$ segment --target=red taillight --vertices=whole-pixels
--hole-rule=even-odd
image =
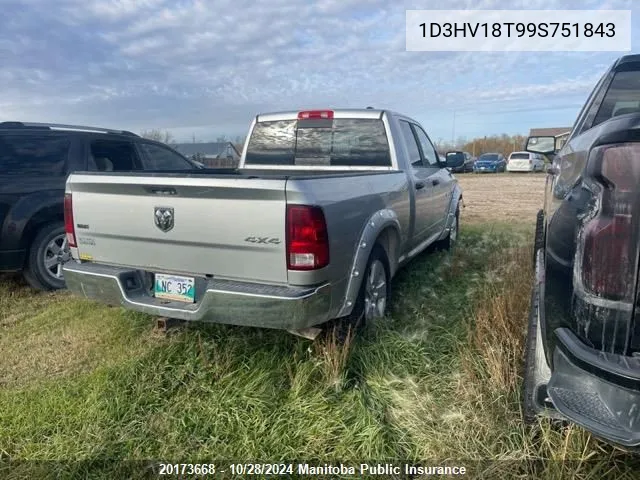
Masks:
[[[583,263],[583,282],[588,291],[600,296],[615,300],[621,300],[630,299],[633,293],[633,265],[635,261],[630,258],[631,218],[615,216],[611,218],[598,218],[589,223],[585,230],[585,241]]]
[[[323,211],[320,207],[297,205],[288,205],[287,210],[287,265],[289,270],[311,270],[323,268],[329,264],[329,243],[326,223]]]
[[[601,192],[598,213],[585,225],[583,234],[584,248],[582,259],[582,275],[585,288],[592,293],[611,300],[632,301],[634,294],[636,269],[637,245],[634,232],[632,211],[636,196],[635,190],[640,184],[640,144],[629,143],[595,148],[590,155],[589,173],[599,182]]]
[[[334,112],[330,110],[313,110],[311,111],[302,111],[298,113],[298,120],[311,119],[333,119]]]
[[[74,225],[72,203],[72,194],[68,193],[64,195],[64,217],[65,231],[68,243],[70,247],[77,247],[76,243]]]

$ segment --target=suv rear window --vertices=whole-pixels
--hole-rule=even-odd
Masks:
[[[514,153],[510,155],[510,159],[530,159],[530,154],[528,153]]]
[[[383,122],[379,119],[313,119],[311,120],[289,120],[257,122],[253,130],[247,148],[245,163],[257,165],[289,165],[304,166],[308,165],[327,166],[391,166],[389,146]]]
[[[0,134],[0,174],[4,175],[38,177],[61,176],[66,173],[66,163],[69,151],[70,141],[69,136],[54,135],[14,135]]]

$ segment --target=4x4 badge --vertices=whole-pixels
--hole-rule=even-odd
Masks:
[[[174,226],[174,209],[171,207],[155,207],[154,214],[154,218],[155,224],[161,231],[166,232],[170,231]]]

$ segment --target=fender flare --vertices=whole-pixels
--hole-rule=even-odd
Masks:
[[[337,318],[343,317],[350,314],[355,304],[361,285],[365,269],[374,245],[384,231],[388,229],[392,229],[396,248],[396,253],[389,251],[389,245],[385,246],[388,259],[391,277],[397,267],[397,256],[402,240],[400,224],[396,213],[390,209],[383,209],[374,213],[366,222],[355,249],[352,263],[348,271],[348,280],[344,298],[337,314]]]

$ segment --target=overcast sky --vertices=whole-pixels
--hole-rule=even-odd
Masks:
[[[527,133],[530,127],[569,126],[596,80],[620,53],[438,53],[405,51],[405,9],[598,8],[633,9],[632,0],[313,0],[0,0],[0,120],[40,121],[91,125],[134,130],[157,128],[170,130],[178,140],[211,140],[220,135],[243,136],[254,114],[264,111],[321,107],[381,107],[403,112],[421,121],[436,142],[460,136],[470,137],[500,133]],[[640,7],[633,12],[633,48],[640,48]]]

